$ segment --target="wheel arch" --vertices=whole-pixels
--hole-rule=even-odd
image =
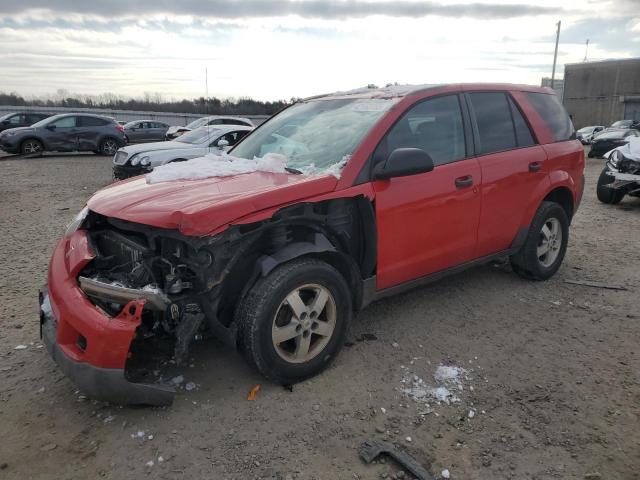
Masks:
[[[18,149],[21,153],[23,145],[28,141],[33,140],[39,141],[43,148],[42,150],[45,151],[48,147],[46,143],[43,139],[43,138],[39,137],[36,135],[29,135],[20,141]]]
[[[575,211],[574,206],[574,198],[572,193],[570,189],[566,186],[557,186],[546,195],[542,201],[549,201],[557,203],[564,209],[570,224]]]
[[[217,315],[218,321],[228,328],[233,322],[233,314],[238,303],[260,278],[266,276],[280,265],[303,257],[319,259],[334,267],[345,279],[350,288],[354,307],[360,304],[363,279],[374,274],[376,257],[375,216],[371,201],[363,197],[333,199],[314,203],[298,204],[278,211],[272,218],[247,227],[253,234],[245,254],[232,266],[222,282]]]

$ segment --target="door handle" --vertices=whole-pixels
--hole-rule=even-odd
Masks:
[[[455,184],[457,188],[464,188],[473,185],[473,178],[470,174],[465,176],[459,177],[455,179]]]
[[[533,173],[540,171],[541,167],[541,164],[538,162],[530,162],[528,166],[529,171]]]

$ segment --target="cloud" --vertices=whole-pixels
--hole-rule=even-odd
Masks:
[[[412,18],[430,16],[457,17],[468,17],[482,19],[500,19],[562,13],[562,9],[522,3],[496,4],[482,2],[453,4],[430,1],[414,1],[404,0],[375,2],[362,0],[274,0],[270,1],[256,0],[183,0],[178,2],[169,0],[113,0],[109,2],[95,2],[80,0],[2,0],[2,9],[4,14],[23,14],[39,10],[48,11],[55,15],[76,14],[113,18],[140,15],[166,14],[229,19],[277,17],[295,15],[305,18],[330,19],[363,18],[378,15],[383,16]]]

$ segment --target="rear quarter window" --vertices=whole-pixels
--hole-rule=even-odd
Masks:
[[[575,131],[572,122],[563,106],[555,95],[541,93],[526,92],[525,95],[528,100],[547,125],[555,141],[563,141],[570,140],[575,138]]]
[[[110,123],[106,120],[95,117],[79,117],[79,126],[86,127],[91,127],[104,126]]]

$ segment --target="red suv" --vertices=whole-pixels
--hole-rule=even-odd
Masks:
[[[340,351],[352,315],[372,301],[500,257],[509,257],[515,273],[532,280],[546,280],[558,270],[566,252],[569,226],[583,192],[584,154],[567,114],[551,90],[503,84],[471,84],[357,90],[310,98],[293,104],[256,129],[232,150],[230,159],[254,159],[277,153],[286,157],[286,172],[260,171],[188,180],[151,181],[143,176],[115,184],[96,193],[69,227],[50,259],[48,286],[41,291],[41,332],[51,356],[82,390],[94,397],[122,403],[165,404],[171,402],[172,389],[149,375],[151,361],[165,351],[174,363],[182,364],[193,341],[209,333],[239,348],[259,371],[273,381],[288,385],[321,372]],[[189,169],[189,161],[172,166]]]

